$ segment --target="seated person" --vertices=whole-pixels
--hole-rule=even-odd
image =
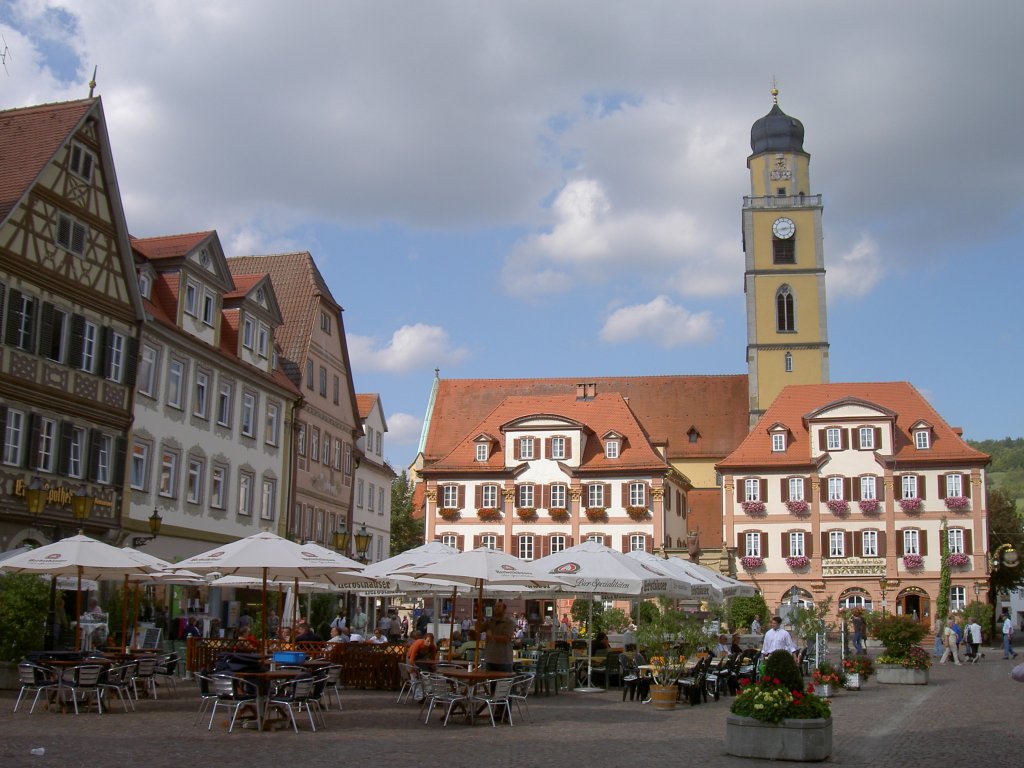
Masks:
[[[295,638],[296,642],[318,641],[321,639],[304,618],[299,620],[298,629],[299,634]]]
[[[718,638],[718,643],[714,648],[712,654],[716,657],[721,657],[728,656],[730,652],[730,648],[728,636],[724,634],[720,634]]]
[[[478,635],[475,629],[469,629],[466,634],[467,639],[462,644],[459,649],[462,660],[473,661],[476,652]]]
[[[741,633],[737,632],[732,635],[731,639],[730,652],[733,654],[740,654],[742,650],[740,642],[741,638],[740,634]]]
[[[257,645],[257,641],[252,632],[251,623],[247,621],[243,622],[240,621],[235,634],[235,638],[240,644],[244,644],[250,646],[255,649]]]
[[[340,628],[337,626],[332,626],[330,629],[330,639],[326,642],[335,643],[349,642],[349,636],[345,630]]]
[[[368,642],[372,644],[387,644],[388,640],[380,628],[375,628],[372,635],[368,638]]]
[[[599,632],[594,639],[592,647],[592,656],[606,656],[611,648],[610,642],[606,633],[604,632]]]
[[[351,630],[348,634],[348,638],[349,642],[363,642],[365,639],[363,635]]]
[[[410,645],[407,654],[407,663],[412,666],[430,669],[434,665],[429,663],[437,660],[438,649],[434,641],[434,634],[428,632],[423,637],[416,640]]]

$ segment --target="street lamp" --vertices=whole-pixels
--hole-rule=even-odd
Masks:
[[[82,533],[85,521],[89,518],[93,509],[95,503],[95,499],[88,491],[88,487],[83,483],[77,487],[71,498],[72,515],[79,525],[79,533]]]
[[[886,603],[886,594],[890,588],[891,584],[888,578],[883,575],[879,580],[879,586],[881,594],[882,612],[885,613],[887,608]]]
[[[26,504],[29,513],[33,518],[37,518],[44,511],[47,499],[48,489],[43,483],[37,474],[32,480],[25,490]]]
[[[337,529],[333,534],[333,545],[335,550],[344,555],[348,553],[348,546],[350,535],[347,529],[346,519],[342,518],[339,523]]]
[[[156,538],[159,534],[162,522],[162,518],[157,509],[154,509],[152,515],[148,518],[148,522],[151,536],[138,536],[132,538],[132,547],[137,549]]]
[[[367,559],[367,553],[372,536],[367,530],[364,523],[355,535],[355,544],[358,560],[365,563]]]

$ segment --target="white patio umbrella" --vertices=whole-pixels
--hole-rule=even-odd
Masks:
[[[720,602],[727,598],[740,595],[751,596],[755,594],[755,589],[750,585],[716,572],[710,568],[675,557],[660,558],[646,551],[633,551],[627,555],[638,561],[666,571],[681,580],[691,582],[691,596]]]
[[[106,579],[122,576],[149,576],[158,571],[135,554],[91,538],[82,534],[78,534],[6,559],[0,563],[0,572],[47,574],[53,577],[68,575],[77,577],[75,648],[80,647],[81,639],[80,619],[81,615],[81,583],[83,579]]]
[[[666,570],[647,563],[642,563],[620,552],[593,541],[587,541],[532,562],[536,568],[562,577],[567,584],[566,591],[592,595],[607,595],[621,597],[651,597],[655,596],[688,597],[692,594],[692,585],[673,576]],[[588,632],[588,664],[587,685],[575,689],[580,692],[594,692],[603,690],[592,685],[592,632]],[[591,624],[592,600],[589,604],[588,628]]]
[[[456,554],[429,564],[418,566],[412,565],[397,569],[390,574],[399,578],[425,579],[429,580],[438,579],[465,584],[475,588],[478,594],[478,621],[481,617],[484,587],[558,588],[566,585],[559,575],[545,574],[533,564],[496,549],[482,547]],[[479,663],[479,650],[475,654],[474,664]]]
[[[169,584],[180,585],[201,584],[205,582],[200,575],[190,571],[175,571],[172,563],[134,548],[125,546],[120,550],[127,553],[132,557],[148,565],[154,571],[144,574],[124,574],[124,581],[122,601],[122,648],[126,652],[128,639],[127,624],[129,612],[128,599],[128,585],[130,581],[135,586],[136,604],[138,601],[138,586],[142,584]],[[131,614],[133,618],[133,634],[137,629],[135,619],[138,609],[137,603]]]
[[[222,575],[246,576],[262,579],[263,593],[262,639],[265,645],[267,628],[266,582],[286,579],[327,583],[339,587],[362,580],[358,573],[364,569],[363,565],[317,544],[298,544],[267,531],[263,531],[188,558],[176,564],[175,568],[204,573],[218,573]]]

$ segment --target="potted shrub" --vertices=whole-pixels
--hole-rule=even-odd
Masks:
[[[931,665],[931,658],[927,651],[918,645],[928,632],[927,628],[910,617],[903,615],[884,615],[872,617],[869,628],[873,636],[881,642],[886,651],[875,660],[876,677],[880,684],[928,684],[928,670]]]
[[[751,684],[749,680],[740,680],[742,690],[733,702],[726,724],[726,752],[734,756],[776,760],[803,761],[819,761],[829,757],[832,747],[832,722],[830,704],[810,687],[805,690],[802,676],[791,654],[785,651],[777,651],[768,656],[764,674],[759,682]]]
[[[845,674],[842,670],[836,668],[829,661],[823,661],[812,671],[812,679],[822,696],[828,698],[834,693],[834,689],[842,686],[846,683]]]
[[[870,658],[865,655],[857,655],[843,660],[842,665],[843,669],[846,674],[846,683],[845,687],[850,690],[859,690],[862,683],[866,681],[874,672],[874,667]]]
[[[592,522],[603,522],[607,520],[607,516],[606,509],[601,507],[588,507],[585,512],[587,518]]]

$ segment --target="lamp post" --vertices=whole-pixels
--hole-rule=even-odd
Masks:
[[[158,536],[161,528],[162,518],[157,509],[154,509],[152,515],[148,518],[148,522],[151,536],[138,536],[132,538],[132,547],[137,549],[141,547]]]
[[[85,522],[91,514],[95,503],[95,498],[88,491],[87,486],[83,483],[77,487],[71,498],[72,514],[74,518],[79,524],[79,533],[83,532]]]
[[[367,563],[367,553],[372,536],[367,530],[363,523],[355,535],[355,547],[358,560],[362,563]]]
[[[890,587],[890,582],[887,577],[883,576],[879,579],[879,587],[881,594],[882,613],[887,613],[886,595]]]

